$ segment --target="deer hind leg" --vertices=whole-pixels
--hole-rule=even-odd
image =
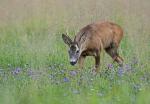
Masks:
[[[123,58],[120,56],[119,55],[117,51],[118,47],[118,45],[114,44],[110,44],[112,45],[104,50],[112,57],[115,62],[117,62],[121,67],[123,64]]]

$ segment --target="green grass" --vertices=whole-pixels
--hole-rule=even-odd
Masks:
[[[150,58],[150,34],[149,26],[150,28],[149,20],[149,0],[145,0],[145,2],[141,2],[137,0],[133,0],[132,2],[126,1],[125,2],[117,0],[115,2],[112,0],[107,1],[103,0],[94,0],[94,2],[88,0],[64,1],[40,0],[36,1],[32,0],[30,1],[26,0],[21,2],[16,0],[11,4],[7,1],[1,1],[0,6],[2,10],[0,8],[0,83],[0,104],[74,104],[150,104],[150,64],[149,66]],[[67,51],[68,47],[64,44],[61,38],[61,33],[66,33],[73,38],[80,28],[96,20],[106,20],[113,21],[123,27],[124,31],[124,37],[120,44],[119,51],[120,55],[124,57],[124,69],[120,69],[116,63],[114,63],[112,68],[108,69],[108,64],[112,63],[112,59],[103,51],[101,55],[101,62],[100,73],[96,76],[91,75],[91,69],[94,64],[94,60],[91,56],[86,59],[84,69],[78,72],[78,66],[73,67],[69,64]]]
[[[124,76],[118,76],[119,72],[116,63],[112,70],[107,70],[107,65],[111,59],[108,55],[104,54],[101,59],[102,63],[101,70],[101,74],[95,77],[90,74],[90,68],[94,60],[90,61],[88,60],[93,58],[88,58],[86,61],[85,69],[76,76],[71,77],[69,73],[71,69],[72,70],[76,70],[76,67],[72,67],[69,65],[67,53],[67,47],[63,43],[60,33],[56,33],[51,35],[41,27],[35,27],[39,25],[37,24],[36,26],[32,25],[28,26],[20,27],[15,26],[2,28],[1,35],[1,48],[0,55],[1,69],[0,88],[1,90],[0,101],[4,104],[10,103],[15,104],[24,104],[28,103],[33,104],[50,103],[55,104],[62,103],[75,104],[80,103],[84,104],[102,103],[100,104],[117,103],[122,103],[126,104],[133,103],[150,103],[148,98],[149,94],[149,75],[150,75],[148,62],[148,58],[146,55],[141,57],[144,59],[140,59],[140,57],[136,57],[141,54],[134,51],[132,43],[126,35],[121,43],[120,52],[125,58],[125,63],[131,68],[122,75]],[[17,69],[17,67],[21,68],[21,72],[19,74],[15,75],[11,72]],[[33,75],[28,75],[30,70],[35,71]],[[66,76],[69,80],[69,82],[65,82],[64,79]],[[135,60],[139,61],[135,64],[133,63]],[[45,23],[43,27],[48,27]],[[50,66],[54,67],[51,70]],[[52,74],[54,77],[50,78]],[[62,70],[65,73],[61,73]]]

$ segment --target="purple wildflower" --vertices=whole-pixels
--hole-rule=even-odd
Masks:
[[[113,69],[113,64],[109,64],[107,65],[109,69]]]
[[[127,64],[125,66],[125,70],[129,71],[130,70],[132,69],[131,65]]]
[[[12,74],[16,75],[20,73],[21,72],[21,68],[17,67],[19,68],[17,68],[11,72],[14,73]]]
[[[123,68],[124,67],[119,67],[118,70],[118,76],[123,76],[124,71]]]
[[[70,75],[72,76],[76,76],[77,74],[77,72],[75,71],[70,71]]]
[[[69,82],[69,78],[65,77],[64,77],[63,81],[65,82]]]

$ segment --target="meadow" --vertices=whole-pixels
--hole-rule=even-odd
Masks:
[[[148,0],[140,1],[142,0],[68,0],[0,0],[0,104],[150,104],[150,30],[150,1]],[[72,39],[81,27],[96,21],[111,21],[120,25],[124,30],[124,36],[119,48],[119,53],[124,59],[124,68],[119,67],[116,63],[112,63],[112,59],[103,51],[101,55],[101,60],[100,73],[94,77],[91,73],[91,69],[94,64],[94,59],[89,56],[86,60],[84,69],[79,71],[77,66],[71,66],[68,59],[68,47],[63,42],[61,35],[63,33],[67,33]]]

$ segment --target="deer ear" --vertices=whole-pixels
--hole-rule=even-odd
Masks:
[[[66,43],[69,47],[71,45],[72,41],[70,37],[64,34],[62,34],[62,38],[65,44]]]

